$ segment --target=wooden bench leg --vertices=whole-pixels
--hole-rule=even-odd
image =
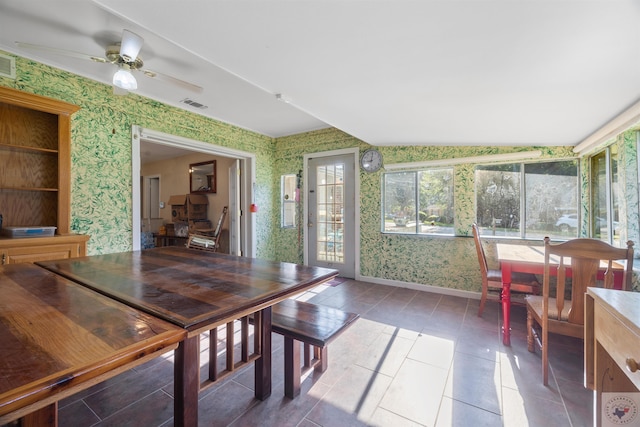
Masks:
[[[284,380],[285,396],[292,399],[300,394],[300,379],[301,375],[300,358],[300,347],[298,342],[291,338],[285,336],[284,341]]]
[[[315,371],[321,373],[325,372],[328,366],[328,346],[321,347],[323,348],[318,347],[314,347],[315,358],[320,360],[315,364]]]
[[[313,365],[310,363],[312,362],[311,349],[311,345],[306,343],[303,343],[304,355],[304,366],[305,370]]]

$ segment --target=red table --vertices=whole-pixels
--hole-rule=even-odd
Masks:
[[[497,244],[497,251],[502,273],[502,281],[503,285],[501,298],[503,315],[503,325],[502,329],[504,345],[510,346],[510,335],[511,279],[512,273],[518,272],[523,273],[531,273],[540,275],[544,275],[544,263],[545,255],[543,246],[533,246],[510,244]],[[614,289],[621,289],[622,285],[623,275],[614,273]],[[549,260],[553,263],[558,263],[558,259],[552,256]],[[571,271],[568,267],[566,271],[567,277],[571,277]],[[555,274],[555,269],[550,269],[551,274]],[[618,264],[622,273],[623,266]]]

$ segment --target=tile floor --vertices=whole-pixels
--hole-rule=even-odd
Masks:
[[[591,426],[592,394],[582,386],[583,353],[581,341],[555,337],[551,353],[550,385],[542,386],[540,353],[532,354],[526,350],[525,314],[524,307],[513,307],[512,347],[503,347],[500,337],[500,317],[498,304],[488,302],[482,319],[476,316],[479,301],[349,280],[330,286],[321,286],[301,296],[305,300],[360,313],[361,318],[329,346],[329,369],[322,374],[311,373],[303,379],[301,396],[291,401],[283,396],[282,338],[274,335],[273,394],[263,402],[253,399],[253,367],[248,367],[200,394],[199,417],[201,426],[438,426]],[[62,401],[59,412],[60,426],[172,426],[173,422],[172,353]]]

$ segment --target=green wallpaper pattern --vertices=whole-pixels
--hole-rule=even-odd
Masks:
[[[260,207],[257,216],[257,256],[261,258],[302,263],[302,229],[280,229],[280,175],[298,172],[303,166],[303,154],[357,147],[362,151],[370,146],[356,138],[336,129],[326,129],[274,139],[132,94],[125,97],[114,97],[109,86],[96,82],[22,58],[17,57],[17,80],[0,78],[0,84],[73,103],[82,108],[72,119],[72,230],[76,232],[90,235],[89,255],[130,250],[132,246],[131,199],[132,182],[130,129],[134,124],[164,132],[256,154],[256,204]],[[455,165],[454,174],[456,229],[457,237],[441,237],[388,235],[380,233],[381,180],[382,172],[371,174],[360,173],[361,239],[360,272],[363,276],[464,290],[479,291],[480,278],[473,241],[469,236],[471,224],[475,219],[474,164]],[[396,163],[484,155],[529,150],[533,147],[480,147],[405,146],[401,147],[379,147],[387,163]],[[626,208],[628,237],[638,242],[638,182],[634,132],[629,131],[615,141],[621,147],[622,171],[627,203]],[[534,147],[543,151],[543,158],[574,156],[570,147]],[[588,204],[588,187],[586,169],[582,161],[582,202],[585,209]],[[488,244],[487,251],[490,257],[494,255],[493,242]]]
[[[152,129],[256,154],[257,162],[257,201],[261,206],[261,212],[257,218],[258,241],[257,256],[269,259],[274,259],[274,246],[271,240],[272,213],[269,206],[273,175],[272,167],[273,139],[136,95],[114,96],[110,86],[90,80],[20,57],[16,57],[17,80],[0,78],[0,84],[24,91],[70,102],[82,107],[72,118],[72,189],[71,218],[72,232],[91,235],[88,247],[88,254],[97,254],[132,250],[132,205],[131,126],[135,124]]]
[[[411,283],[474,291],[479,291],[480,275],[473,240],[465,237],[415,236],[384,234],[380,232],[381,193],[382,171],[372,174],[360,172],[360,273],[364,276]],[[369,145],[336,129],[326,129],[319,131],[277,139],[275,160],[278,176],[285,173],[294,173],[301,169],[304,154],[356,147],[360,147],[360,153]],[[573,157],[570,147],[432,147],[403,146],[399,147],[377,147],[383,154],[386,164],[476,156],[539,149],[545,158],[560,157]],[[454,167],[455,208],[457,236],[470,236],[470,227],[475,219],[474,164],[461,164]],[[292,262],[302,262],[301,242],[298,238],[298,230],[278,229],[275,240],[277,244],[276,258]],[[274,188],[275,198],[273,203],[278,204],[279,181]],[[281,220],[277,212],[276,225]]]

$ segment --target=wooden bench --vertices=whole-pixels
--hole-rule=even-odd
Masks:
[[[316,372],[324,372],[328,365],[328,344],[356,320],[360,315],[333,308],[291,299],[287,299],[277,304],[272,307],[272,331],[284,336],[284,357],[285,397],[294,398],[300,393],[300,383],[302,372],[300,364],[300,342],[304,343],[304,372],[314,366]],[[310,353],[312,345],[314,349],[313,360]]]

